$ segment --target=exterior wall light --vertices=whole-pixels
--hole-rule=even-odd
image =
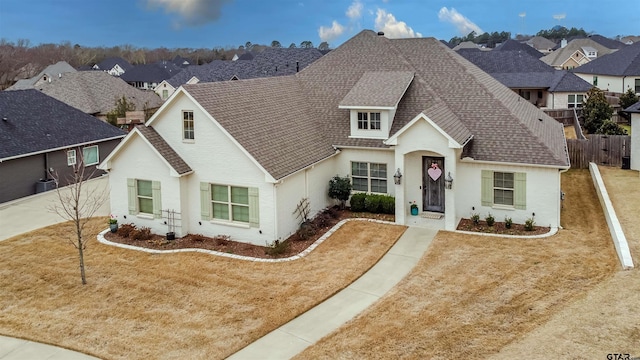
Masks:
[[[393,177],[394,177],[394,182],[396,185],[400,185],[401,183],[402,174],[401,173],[399,167],[396,172]]]
[[[449,172],[444,181],[445,181],[445,188],[448,189],[452,189],[453,178],[451,176],[450,172]]]

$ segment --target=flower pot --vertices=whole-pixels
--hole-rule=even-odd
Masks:
[[[111,223],[113,224],[109,224],[111,233],[116,233],[118,229],[118,224],[116,223]]]
[[[175,240],[175,233],[173,232],[170,232],[166,233],[166,240]]]
[[[413,216],[417,216],[419,212],[417,205],[416,207],[412,206],[411,209],[411,215]]]

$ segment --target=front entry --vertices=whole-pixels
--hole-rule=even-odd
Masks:
[[[437,212],[444,213],[445,207],[445,193],[444,180],[445,176],[444,167],[444,157],[439,157],[423,156],[423,211]]]

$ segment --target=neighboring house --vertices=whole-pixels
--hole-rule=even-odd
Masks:
[[[634,90],[636,94],[640,94],[640,42],[627,46],[615,52],[592,61],[575,69],[572,70],[576,75],[603,90],[618,93],[623,93],[630,89]]]
[[[631,145],[630,154],[630,168],[634,170],[640,170],[640,102],[638,102],[624,110],[626,112],[631,114],[631,136],[630,147]]]
[[[630,45],[639,42],[640,42],[640,36],[625,36],[620,39],[620,42],[625,43],[623,44]]]
[[[453,48],[454,51],[457,51],[463,49],[468,49],[481,50],[481,47],[473,42],[469,41],[464,41],[466,42],[462,42],[454,47]],[[482,50],[489,50],[491,49],[486,49],[482,48]]]
[[[565,45],[549,54],[542,57],[540,60],[557,69],[572,69],[585,64],[597,58],[611,53],[617,50],[610,49],[589,38],[585,38],[581,39],[576,39],[569,42]],[[565,41],[563,40],[563,46]]]
[[[113,76],[120,76],[134,66],[124,59],[120,57],[111,57],[105,59],[99,63],[95,64],[93,67],[94,70],[100,70],[104,71]]]
[[[519,51],[524,52],[537,59],[541,58],[544,54],[530,46],[512,39],[508,39],[503,43],[496,47],[493,51]]]
[[[355,191],[394,195],[396,223],[454,230],[460,219],[475,212],[484,217],[490,213],[497,219],[511,218],[519,224],[532,217],[539,226],[560,227],[561,172],[570,168],[562,125],[434,38],[388,39],[366,29],[300,72],[293,75],[184,85],[142,126],[136,127],[100,165],[110,176],[112,213],[138,226],[147,226],[160,235],[168,231],[164,210],[177,211],[175,229],[177,237],[193,232],[209,236],[228,234],[235,240],[261,245],[289,237],[300,225],[295,208],[306,198],[311,216],[334,202],[327,196],[329,180],[337,174],[350,177]],[[423,211],[416,217],[409,214],[412,201]],[[401,175],[399,183],[394,183],[394,174]]]
[[[190,60],[179,55],[176,55],[171,61],[174,65],[180,68],[184,68],[190,65],[191,65],[191,60]]]
[[[60,77],[67,73],[73,73],[77,71],[70,65],[64,61],[61,61],[54,64],[48,66],[37,75],[29,79],[23,79],[19,80],[12,86],[6,90],[15,90],[32,89],[38,86],[43,83],[50,82],[56,77]]]
[[[540,36],[536,36],[524,42],[526,45],[530,46],[543,54],[547,54],[551,53],[556,45],[556,43],[550,40]]]
[[[78,109],[85,113],[95,116],[103,120],[107,119],[105,115],[116,107],[116,101],[124,96],[130,102],[134,102],[136,110],[155,109],[162,105],[162,100],[154,93],[137,89],[129,85],[120,78],[112,76],[100,71],[82,71],[74,73],[70,73],[49,83],[42,84],[37,88],[44,93]]]
[[[159,83],[172,77],[181,71],[183,68],[178,67],[171,62],[166,61],[162,61],[158,63],[148,64],[143,64],[134,66],[126,72],[121,75],[120,78],[135,88],[142,90],[155,90]]]
[[[499,49],[488,52],[462,49],[458,53],[528,101],[541,108],[552,109],[563,109],[583,106],[582,102],[592,85],[572,73],[565,70],[557,70],[530,55],[528,51],[521,50],[513,51],[506,51]],[[521,46],[528,47],[522,43]]]
[[[73,174],[74,166],[84,158],[87,169],[91,171],[95,170],[95,166],[111,152],[125,135],[123,131],[99,120],[36,90],[0,91],[0,175],[0,203],[56,188],[48,173],[52,171],[60,177],[60,186],[68,185],[67,179]],[[104,175],[104,171],[96,171],[94,176]]]
[[[210,64],[190,66],[171,78],[162,82],[156,87],[155,92],[164,100],[171,96],[179,86],[192,83],[223,81],[287,75],[295,74],[323,56],[323,53],[316,49],[294,48],[268,48],[257,54],[247,52],[242,55],[251,54],[254,58],[235,61],[214,60]]]

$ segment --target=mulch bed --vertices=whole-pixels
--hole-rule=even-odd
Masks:
[[[517,224],[513,223],[509,229],[507,229],[504,222],[495,222],[492,227],[487,225],[486,221],[482,220],[475,225],[472,220],[462,218],[457,226],[457,230],[504,235],[509,235],[526,236],[546,234],[550,231],[549,227],[534,226],[530,231],[526,230],[523,224]]]
[[[226,253],[251,257],[270,259],[291,257],[298,254],[306,249],[341,220],[349,218],[369,218],[393,222],[395,218],[393,215],[352,212],[348,209],[333,208],[330,212],[333,216],[323,216],[321,221],[316,217],[312,222],[315,226],[314,234],[302,239],[299,233],[295,233],[283,242],[276,253],[270,247],[254,245],[220,238],[211,238],[196,234],[190,234],[174,240],[166,240],[165,236],[157,235],[151,235],[151,239],[143,240],[134,240],[128,237],[121,236],[116,233],[107,232],[104,236],[108,241],[151,249],[166,250],[193,248],[212,250]]]

